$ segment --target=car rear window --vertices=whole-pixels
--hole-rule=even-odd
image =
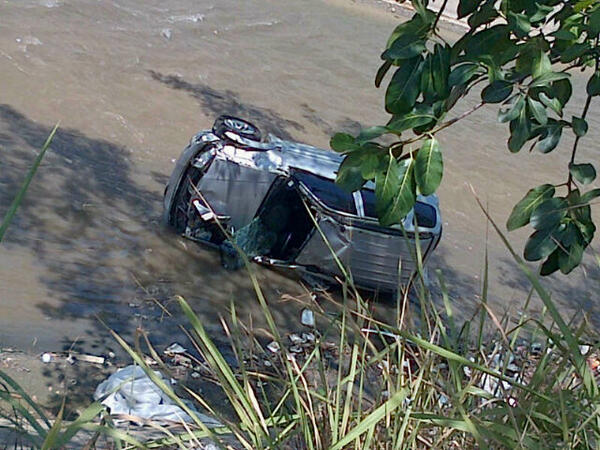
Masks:
[[[352,194],[345,191],[336,185],[333,181],[305,172],[295,172],[295,178],[300,181],[324,204],[328,207],[334,210],[356,215],[356,210]]]
[[[434,207],[425,203],[417,201],[414,207],[416,221],[420,227],[433,228],[436,226],[436,212]],[[363,204],[365,217],[377,218],[377,215],[375,207],[375,200],[376,202],[375,192],[364,188],[361,192],[363,200]]]

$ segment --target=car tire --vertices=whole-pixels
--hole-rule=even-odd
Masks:
[[[226,131],[227,132],[233,133],[245,139],[251,140],[256,142],[260,142],[262,138],[261,132],[256,126],[249,122],[242,119],[227,115],[222,115],[216,119],[212,129],[215,135],[222,139],[227,139]]]

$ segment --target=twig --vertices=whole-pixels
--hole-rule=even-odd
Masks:
[[[581,136],[576,136],[573,146],[571,157],[569,164],[569,173],[567,182],[568,192],[571,193],[573,189],[573,177],[570,168],[575,161],[576,154],[578,146]],[[592,96],[588,95],[583,111],[582,115],[582,119],[585,120],[591,104]],[[595,73],[597,73],[599,69],[600,62],[600,58],[596,58]],[[596,44],[598,44],[598,39],[596,39]]]
[[[391,151],[402,146],[416,142],[420,140],[425,136],[435,135],[437,133],[459,121],[465,118],[476,111],[486,103],[482,102],[468,110],[456,117],[448,121],[443,123],[435,129],[429,132],[403,141],[399,141],[389,146]],[[413,156],[419,151],[416,149],[404,155],[400,158],[401,160],[406,159]]]

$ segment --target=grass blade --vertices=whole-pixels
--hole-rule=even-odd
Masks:
[[[37,170],[58,128],[59,124],[56,124],[36,158],[32,166],[29,170],[18,192],[4,217],[0,226],[0,241],[1,243],[7,230],[22,201]]]

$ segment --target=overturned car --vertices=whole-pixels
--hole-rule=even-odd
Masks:
[[[436,247],[441,237],[441,220],[437,196],[419,197],[414,209],[408,214],[401,226],[382,227],[376,218],[374,185],[368,183],[359,191],[348,193],[335,184],[336,172],[343,158],[338,154],[303,144],[281,140],[271,135],[263,140],[260,131],[250,123],[231,116],[220,116],[210,131],[203,131],[194,136],[178,160],[165,191],[164,202],[164,221],[186,238],[221,249],[224,265],[235,265],[235,247],[240,248],[254,261],[270,266],[298,271],[300,275],[332,280],[343,275],[338,262],[343,264],[356,286],[371,290],[394,291],[400,286],[408,286],[416,274],[415,246],[418,241],[424,262]],[[224,230],[230,234],[236,246],[227,240]]]

